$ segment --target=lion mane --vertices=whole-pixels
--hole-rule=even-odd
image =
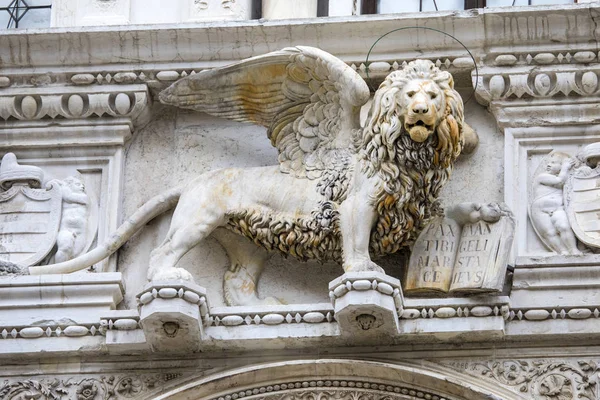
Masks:
[[[364,161],[364,167],[368,176],[379,175],[385,184],[372,196],[372,201],[376,204],[379,217],[371,236],[371,251],[375,254],[389,254],[398,251],[401,247],[411,244],[437,208],[437,197],[441,188],[449,178],[454,162],[461,152],[463,141],[462,135],[464,114],[461,97],[455,90],[451,74],[436,67],[430,62],[419,60],[409,63],[405,69],[391,73],[381,84],[373,99],[373,104],[365,130],[359,155]],[[406,84],[415,79],[420,80],[430,80],[436,83],[443,93],[445,104],[445,110],[436,110],[438,119],[434,133],[422,143],[414,142],[405,131],[403,123],[408,110],[399,104],[399,96]]]
[[[454,90],[452,76],[447,72],[440,70],[430,62],[419,60],[410,63],[402,70],[390,74],[381,84],[374,97],[365,130],[355,132],[355,149],[360,162],[356,164],[371,177],[377,174],[384,183],[371,197],[379,216],[371,235],[370,244],[371,253],[376,256],[394,253],[404,246],[410,245],[438,207],[436,199],[441,188],[449,178],[453,165],[462,148],[463,104],[459,94]],[[352,165],[348,158],[336,154],[337,159],[330,171],[320,178],[318,190],[325,197],[319,208],[309,216],[294,218],[252,210],[237,211],[229,215],[228,228],[251,239],[257,244],[271,251],[275,250],[302,260],[312,259],[341,261],[341,238],[337,217],[337,204],[343,201],[349,184]],[[411,139],[403,126],[407,110],[399,105],[399,95],[407,83],[416,79],[434,81],[443,92],[445,108],[437,111],[435,131],[424,141],[420,143]]]

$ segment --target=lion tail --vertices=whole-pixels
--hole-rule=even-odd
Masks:
[[[184,187],[178,187],[162,193],[154,197],[143,205],[125,221],[106,240],[91,251],[75,258],[61,263],[42,266],[34,266],[28,268],[30,275],[51,274],[70,273],[87,268],[113,254],[129,239],[147,223],[157,216],[175,207],[178,202]]]

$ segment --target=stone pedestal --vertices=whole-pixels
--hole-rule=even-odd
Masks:
[[[516,262],[510,299],[510,312],[508,316],[507,333],[513,337],[531,339],[543,337],[557,337],[561,334],[569,334],[571,340],[576,337],[598,339],[600,330],[600,257],[596,255],[580,256],[518,257]]]
[[[101,349],[104,342],[103,329],[100,319],[100,315],[112,312],[122,300],[124,291],[121,273],[81,273],[65,275],[14,276],[0,276],[0,353],[10,354],[20,357],[25,357],[41,353],[48,354],[67,354],[87,348]]]
[[[49,328],[55,330],[58,326],[63,330],[70,326],[84,326],[89,328],[98,323],[98,314],[114,310],[122,300],[124,292],[121,273],[80,273],[65,275],[13,276],[3,276],[0,280],[0,332],[5,328],[10,331],[14,328],[18,331],[20,327],[38,327],[45,332]]]
[[[396,336],[399,332],[398,316],[402,309],[403,305],[402,291],[399,280],[381,273],[366,271],[364,272],[353,272],[347,273],[329,283],[330,294],[334,307],[334,314],[343,336],[351,337],[369,335],[379,335]]]
[[[192,283],[184,281],[174,281],[170,282],[150,282],[139,295],[138,300],[140,304],[140,323],[147,340],[153,351],[165,351],[186,352],[197,351],[203,334],[203,316],[207,315],[208,309],[205,289]]]

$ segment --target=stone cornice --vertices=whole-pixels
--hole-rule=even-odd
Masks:
[[[598,11],[589,4],[566,6],[549,6],[483,9],[468,11],[325,18],[289,21],[265,21],[261,20],[195,24],[123,26],[90,28],[9,31],[0,36],[0,88],[13,85],[38,87],[57,83],[71,85],[144,83],[159,87],[188,74],[293,45],[310,45],[319,47],[334,54],[364,73],[364,61],[370,46],[381,36],[395,29],[411,26],[420,26],[444,31],[458,38],[471,50],[480,66],[498,66],[498,60],[516,58],[516,66],[523,60],[527,65],[565,63],[574,64],[596,62],[597,50],[597,31],[595,21]],[[464,49],[454,40],[431,31],[406,30],[391,35],[379,42],[373,50],[370,61],[385,63],[373,74],[378,75],[397,67],[405,61],[424,56],[453,71],[472,71],[472,65]],[[457,74],[458,85],[469,86],[468,74]],[[566,26],[565,31],[557,32],[549,26]],[[543,54],[553,54],[555,59],[551,60]]]
[[[126,85],[102,85],[81,87],[63,86],[48,86],[35,88],[14,86],[0,90],[0,118],[3,137],[0,141],[0,147],[14,149],[22,147],[29,148],[35,147],[76,146],[121,145],[130,137],[134,128],[142,126],[149,120],[151,99],[146,85],[136,84]]]
[[[124,117],[136,120],[142,116],[148,104],[147,90],[144,85],[129,85],[113,87],[104,85],[99,87],[82,89],[67,87],[13,88],[0,92],[0,117],[6,120],[10,119],[23,120],[41,120],[48,118],[80,119],[91,117]]]
[[[515,126],[519,127],[530,126],[595,124],[600,115],[597,105],[600,100],[600,87],[597,82],[600,71],[597,52],[587,51],[567,52],[523,54],[503,54],[491,59],[492,66],[483,65],[479,67],[478,80],[473,75],[473,85],[477,84],[476,97],[479,103],[489,107],[494,114],[500,127]]]

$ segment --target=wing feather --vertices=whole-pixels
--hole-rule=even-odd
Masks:
[[[267,132],[272,145],[277,148],[282,171],[293,173],[298,176],[318,177],[325,165],[320,158],[330,150],[344,149],[352,152],[353,131],[359,128],[359,108],[369,100],[369,90],[363,79],[343,62],[330,54],[315,48],[298,46],[248,59],[232,65],[201,72],[181,79],[159,94],[160,100],[164,103],[205,112],[212,115],[237,121],[254,123],[268,128]]]

